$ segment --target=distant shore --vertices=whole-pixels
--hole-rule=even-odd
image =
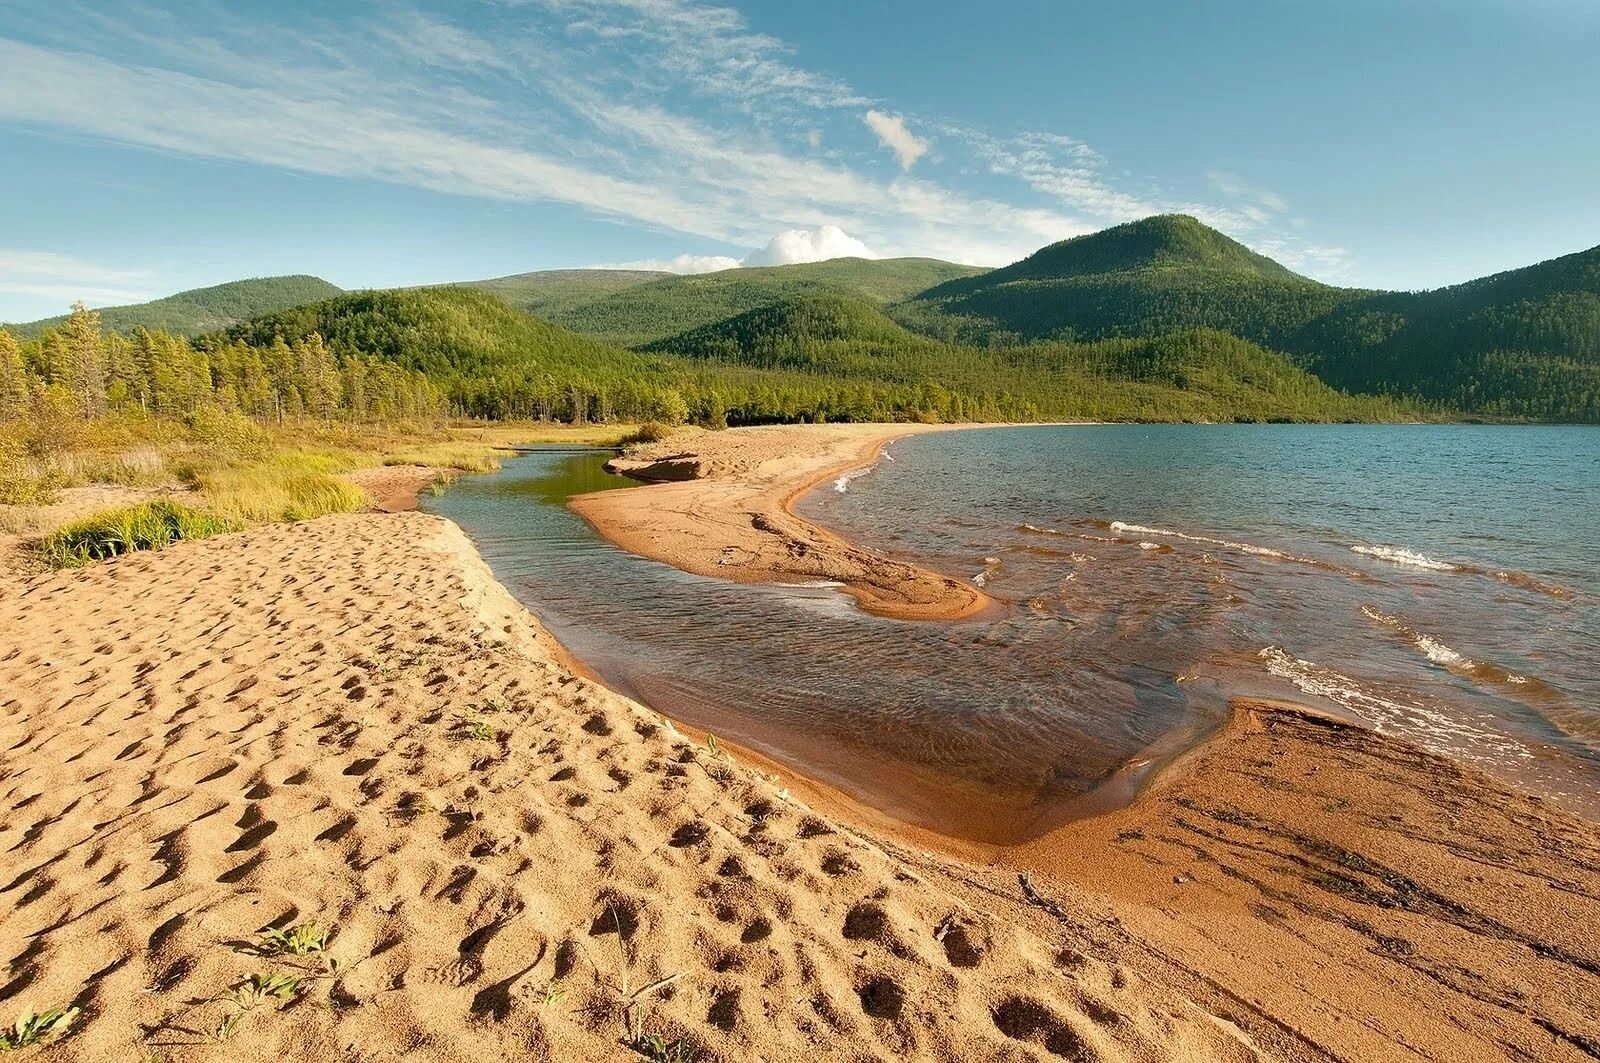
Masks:
[[[369,513],[257,528],[0,587],[0,743],[9,753],[0,786],[0,924],[7,929],[0,1009],[83,1008],[50,1059],[333,1060],[361,1051],[424,1060],[637,1059],[647,1033],[713,1061],[776,1059],[1592,1060],[1600,1032],[1600,827],[1413,747],[1289,704],[1237,702],[1221,731],[1167,765],[1128,806],[1082,817],[1019,847],[978,847],[909,828],[785,766],[712,743],[590,680],[494,578],[457,526],[421,513]],[[692,481],[592,497],[667,502],[669,525],[698,530],[697,570],[745,579],[854,579],[862,605],[927,619],[987,606],[950,593],[949,578],[862,552],[786,514],[796,490],[873,454],[900,426],[794,428],[757,447],[737,432],[671,442],[632,460],[713,473],[698,495]],[[310,959],[250,951],[261,930],[313,921],[329,931],[334,973]],[[308,969],[291,998],[247,1009],[228,1039],[214,1034],[243,978]],[[362,473],[394,509],[434,475],[429,469]]]

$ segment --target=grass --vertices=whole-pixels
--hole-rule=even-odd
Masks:
[[[381,465],[415,464],[477,472],[495,470],[506,447],[518,443],[617,444],[632,426],[571,426],[533,423],[388,425],[315,424],[263,425],[216,409],[203,409],[180,421],[125,413],[86,421],[66,417],[0,426],[0,531],[49,533],[36,511],[13,507],[36,507],[54,502],[62,489],[96,483],[118,484],[187,494],[183,501],[159,499],[95,513],[54,530],[38,543],[39,554],[54,567],[78,567],[129,553],[269,522],[306,520],[327,514],[361,511],[371,505],[367,494],[340,474]]]
[[[268,522],[305,520],[332,513],[357,512],[371,504],[365,492],[328,470],[339,463],[313,455],[288,453],[259,464],[235,468],[225,468],[198,474],[194,479],[210,510],[230,523],[245,525]]]
[[[14,1051],[53,1041],[60,1038],[81,1013],[81,1009],[75,1006],[59,1008],[36,1014],[30,1010],[23,1013],[10,1028],[0,1028],[0,1052]]]
[[[157,500],[104,511],[68,524],[43,539],[38,549],[49,564],[58,568],[80,567],[137,550],[160,549],[181,540],[201,538],[231,530],[234,526],[219,515],[168,500]]]

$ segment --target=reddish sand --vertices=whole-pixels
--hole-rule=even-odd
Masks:
[[[629,1060],[652,1034],[711,1060],[1594,1060],[1600,1049],[1600,829],[1419,750],[1290,706],[1242,705],[1220,734],[1179,760],[1128,808],[1072,823],[1023,848],[979,849],[908,829],[786,769],[709,745],[578,674],[550,636],[500,587],[454,524],[403,512],[342,516],[224,536],[73,572],[33,575],[0,594],[0,1016],[72,1003],[84,1010],[45,1058],[72,1060]],[[261,956],[261,930],[312,921],[333,932],[324,957]],[[253,974],[301,977],[290,992],[240,1012],[241,981]]]

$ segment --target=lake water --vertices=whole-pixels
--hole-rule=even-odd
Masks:
[[[783,759],[907,820],[982,840],[1017,841],[1128,791],[1141,773],[1215,728],[1235,695],[1276,697],[1317,705],[1487,769],[1592,815],[1600,801],[1600,430],[1592,428],[1445,426],[1071,426],[978,430],[895,441],[876,464],[802,497],[795,511],[860,543],[979,583],[1003,605],[997,614],[949,625],[895,621],[866,615],[828,587],[747,587],[688,574],[615,550],[561,504],[570,494],[625,485],[601,471],[602,455],[542,454],[510,461],[500,474],[464,479],[426,506],[462,524],[502,581],[605,681],[666,713]]]

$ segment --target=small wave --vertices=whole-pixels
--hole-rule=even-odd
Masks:
[[[1362,544],[1351,547],[1352,552],[1385,560],[1397,564],[1433,571],[1464,571],[1463,567],[1455,564],[1438,560],[1416,551],[1401,547]]]
[[[1429,571],[1458,573],[1489,577],[1503,583],[1557,598],[1571,598],[1571,592],[1564,587],[1521,572],[1489,569],[1465,563],[1443,561],[1404,547],[1360,544],[1349,548],[1355,553],[1373,557],[1400,565]]]
[[[1119,534],[1154,535],[1225,548],[1251,555],[1265,557],[1321,567],[1332,567],[1314,559],[1301,557],[1279,550],[1252,544],[1119,521],[1112,521],[1108,526],[1110,530]]]
[[[1327,699],[1358,716],[1381,734],[1398,734],[1434,752],[1482,762],[1503,762],[1506,758],[1529,759],[1534,755],[1525,745],[1509,736],[1486,730],[1427,707],[1388,698],[1363,687],[1357,680],[1289,653],[1281,647],[1269,646],[1258,652],[1270,674],[1287,680],[1304,693]]]
[[[846,583],[834,580],[819,579],[819,580],[792,582],[780,582],[773,585],[778,587],[792,589],[834,589],[846,587]]]
[[[845,472],[834,480],[833,487],[836,492],[842,494],[847,492],[852,481],[872,471],[876,466],[876,462],[863,467]]]

